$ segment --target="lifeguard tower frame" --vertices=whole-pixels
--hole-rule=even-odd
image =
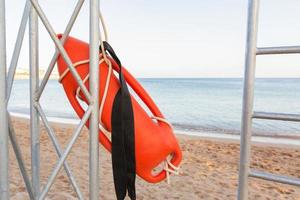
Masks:
[[[8,73],[6,71],[6,41],[5,0],[0,0],[0,131],[0,200],[9,200],[9,164],[8,145],[10,140],[14,150],[27,191],[31,199],[45,199],[46,196],[60,169],[64,167],[68,177],[79,199],[83,199],[83,196],[69,167],[66,161],[67,157],[86,122],[89,118],[90,122],[89,135],[90,135],[89,150],[89,199],[94,200],[99,200],[99,149],[98,136],[99,96],[99,69],[98,65],[99,57],[99,0],[89,0],[90,61],[90,91],[88,91],[73,65],[63,46],[66,38],[69,34],[85,0],[78,0],[74,10],[65,30],[63,37],[59,40],[56,35],[56,33],[52,27],[37,0],[24,0],[25,6],[13,53]],[[54,67],[59,54],[63,57],[69,68],[89,102],[89,105],[84,116],[75,130],[65,150],[62,150],[39,102],[41,96],[47,83],[51,73]],[[15,73],[28,19],[29,19],[29,39],[30,51],[29,55],[30,65],[30,121],[31,143],[31,179],[29,178],[18,143],[7,107],[11,92]],[[41,191],[40,176],[40,139],[39,124],[40,118],[43,123],[52,142],[59,158],[47,182]],[[39,81],[39,63],[38,19],[42,22],[52,39],[56,47],[56,51],[40,84]]]
[[[262,47],[256,47],[257,43],[258,17],[260,0],[248,0],[248,13],[247,32],[246,51],[245,62],[244,85],[243,100],[242,121],[240,149],[239,181],[238,192],[238,200],[248,200],[248,181],[249,177],[259,178],[265,180],[298,186],[300,186],[300,179],[287,176],[273,174],[250,169],[251,142],[252,130],[252,125],[253,119],[279,120],[286,121],[295,121],[300,122],[300,115],[281,113],[259,112],[253,112],[254,92],[255,73],[256,61],[256,56],[259,55],[282,54],[289,54],[300,53],[300,46]]]

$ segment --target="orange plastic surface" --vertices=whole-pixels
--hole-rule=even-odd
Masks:
[[[166,178],[166,173],[163,169],[158,175],[152,175],[152,171],[157,165],[166,160],[167,155],[173,155],[171,162],[173,165],[178,166],[182,159],[182,154],[179,146],[172,129],[168,124],[159,121],[157,122],[153,120],[131,94],[131,96],[134,114],[135,138],[136,164],[136,171],[138,175],[147,181],[153,183],[159,182]],[[131,74],[124,68],[122,68],[126,80],[129,85],[149,109],[152,112],[153,116],[164,118],[164,117],[154,102],[145,90]],[[74,38],[68,37],[64,45],[64,47],[73,63],[84,60],[89,59],[89,44]],[[107,130],[111,131],[111,116],[112,108],[115,96],[120,86],[118,78],[112,73],[109,85],[108,94],[104,106],[103,114],[101,118]],[[76,96],[76,91],[78,85],[70,71],[62,80],[62,84],[69,101],[80,118],[82,118],[85,112]],[[100,86],[99,99],[102,99],[104,88],[108,73],[108,66],[104,61],[100,66]],[[111,151],[111,143],[109,138],[99,130],[99,142],[109,151]],[[89,64],[83,64],[75,68],[83,80],[89,72]],[[57,58],[58,70],[60,75],[66,70],[67,65],[61,55]],[[118,72],[119,68],[115,61],[110,58],[114,70]],[[87,104],[88,102],[83,93],[79,93],[81,99]],[[89,88],[89,80],[85,84],[88,90]],[[85,126],[89,127],[89,122],[87,122]],[[61,34],[57,36],[61,39]]]

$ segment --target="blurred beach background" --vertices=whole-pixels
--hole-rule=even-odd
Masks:
[[[243,80],[240,78],[143,78],[139,80],[153,98],[165,116],[174,126],[177,131],[192,135],[196,135],[201,132],[212,133],[235,134],[239,134],[241,126],[241,117]],[[300,114],[300,79],[294,78],[259,78],[256,82],[254,111],[260,111]],[[62,87],[57,80],[50,80],[41,99],[41,104],[44,109],[46,114],[52,121],[70,123],[74,123],[78,122],[78,118],[67,99]],[[262,136],[277,136],[289,138],[300,138],[300,127],[298,122],[285,122],[265,120],[255,120],[254,125],[254,134]],[[9,110],[16,115],[25,117],[29,115],[29,80],[15,80],[12,96],[9,105]]]

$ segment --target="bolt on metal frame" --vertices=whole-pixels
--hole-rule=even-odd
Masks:
[[[98,95],[99,91],[99,69],[98,65],[99,55],[99,51],[98,47],[99,43],[99,0],[90,0],[90,47],[90,90],[89,92],[73,65],[63,46],[63,45],[73,26],[85,0],[78,0],[64,33],[61,39],[58,39],[55,32],[39,4],[37,0],[26,0],[26,2],[13,53],[8,73],[6,75],[6,59],[5,16],[5,0],[0,0],[0,101],[0,161],[0,199],[5,200],[9,199],[8,140],[10,139],[30,199],[45,199],[47,194],[55,180],[56,177],[63,166],[72,186],[77,195],[78,199],[84,199],[79,187],[66,161],[69,154],[80,133],[88,119],[90,119],[89,166],[89,186],[90,184],[89,199],[95,200],[99,198],[99,154],[98,131],[99,99]],[[65,150],[62,150],[39,101],[55,65],[58,55],[62,56],[87,99],[89,103],[87,110],[74,132]],[[8,102],[10,97],[24,36],[28,19],[29,19],[30,73],[30,121],[31,143],[31,181],[27,172],[11,119],[10,115],[7,109]],[[40,118],[43,123],[57,153],[58,160],[42,191],[40,191],[40,143],[39,136],[40,132],[39,125]],[[53,56],[45,74],[40,84],[39,83],[38,42],[39,44],[38,31],[38,22],[39,18],[47,30],[56,47],[56,50]]]
[[[250,169],[251,142],[252,130],[252,125],[253,119],[281,120],[284,121],[300,121],[300,115],[281,113],[259,112],[253,112],[254,92],[256,57],[258,55],[281,54],[289,54],[300,53],[300,46],[265,47],[260,48],[256,47],[257,43],[258,17],[259,13],[259,0],[248,0],[248,16],[247,29],[246,52],[245,62],[244,83],[242,119],[240,150],[239,180],[238,189],[238,200],[248,200],[248,178],[250,177],[259,178],[265,180],[298,186],[300,186],[300,179],[287,176],[273,174]]]

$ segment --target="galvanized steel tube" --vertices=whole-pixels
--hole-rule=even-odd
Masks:
[[[26,169],[25,164],[20,147],[17,141],[17,139],[11,118],[8,112],[7,114],[8,118],[9,130],[9,135],[12,146],[15,153],[16,158],[19,166],[20,171],[22,175],[26,188],[29,195],[30,199],[34,199],[34,195],[33,192],[32,187],[29,176]]]
[[[278,47],[265,47],[257,48],[257,50],[256,54],[259,55],[268,55],[273,54],[271,55],[278,54],[296,54],[300,53],[300,46],[280,46]]]
[[[34,8],[32,6],[31,9],[29,19],[29,29],[30,63],[30,121],[31,143],[31,157],[32,185],[33,191],[35,198],[38,198],[40,191],[40,150],[39,119],[38,112],[35,105],[37,101],[36,96],[36,92],[38,91],[39,81],[39,75],[38,50],[39,52],[38,45],[38,16]]]
[[[89,193],[90,191],[89,199],[94,200],[99,200],[99,149],[98,134],[99,128],[98,130],[99,124],[99,27],[99,18],[98,14],[99,6],[99,0],[90,0],[90,46],[89,50],[90,54],[90,84],[91,104],[92,110],[90,120],[90,131],[89,154]]]
[[[249,176],[252,177],[261,179],[269,181],[273,181],[279,183],[287,184],[297,186],[299,187],[300,185],[300,179],[288,176],[279,175],[265,172],[255,170],[251,170],[253,171],[250,171]]]
[[[5,4],[5,0],[0,0],[0,131],[0,187],[0,200],[9,200],[9,177],[8,170],[9,166],[8,143],[8,122],[7,117],[6,94],[6,37]]]
[[[254,84],[255,74],[256,56],[257,34],[258,20],[259,0],[248,0],[248,13],[247,32],[246,55],[245,61],[244,84],[243,100],[242,115],[242,120],[240,148],[240,157],[239,174],[238,197],[239,200],[248,200],[248,180],[249,174],[250,156],[250,152],[252,125],[253,104],[254,94]]]

